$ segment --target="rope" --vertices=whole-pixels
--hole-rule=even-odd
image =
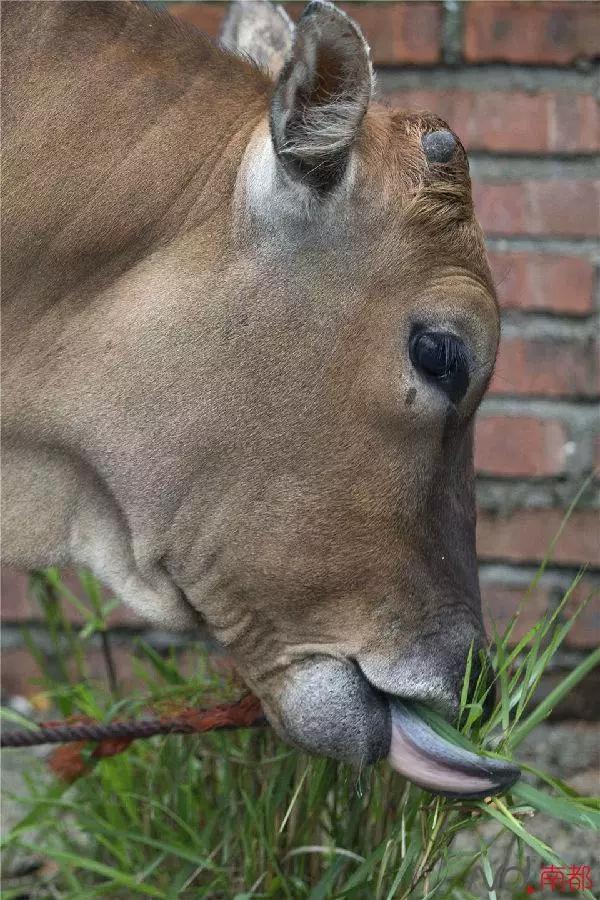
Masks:
[[[49,726],[42,724],[35,730],[25,729],[12,731],[0,737],[0,748],[19,748],[47,744],[56,744],[80,741],[91,741],[98,742],[107,739],[118,739],[125,738],[133,740],[140,738],[149,738],[157,735],[198,733],[210,730],[231,730],[241,727],[251,727],[262,723],[256,722],[243,726],[232,723],[216,724],[207,728],[198,728],[189,723],[175,718],[163,720],[150,718],[105,724],[89,724]]]
[[[55,751],[49,765],[58,776],[70,782],[89,769],[89,760],[85,760],[81,753],[86,742],[94,742],[98,744],[91,755],[95,759],[116,755],[128,747],[133,740],[147,738],[157,735],[202,733],[213,730],[227,730],[267,725],[260,702],[253,694],[247,694],[238,701],[205,709],[184,708],[178,711],[177,715],[101,723],[93,721],[79,721],[68,723],[44,722],[34,729],[17,729],[1,735],[0,746],[4,748],[19,748],[46,744],[77,743],[73,748],[60,748]]]

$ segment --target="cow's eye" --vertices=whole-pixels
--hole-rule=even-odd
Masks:
[[[453,403],[457,403],[465,395],[469,382],[469,363],[468,354],[464,344],[457,336],[447,332],[420,329],[412,334],[409,347],[410,357],[416,369],[442,389]]]

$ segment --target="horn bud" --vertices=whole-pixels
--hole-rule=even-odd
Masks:
[[[433,163],[445,163],[449,162],[453,155],[457,145],[455,137],[449,130],[443,129],[424,134],[421,142],[428,162]]]

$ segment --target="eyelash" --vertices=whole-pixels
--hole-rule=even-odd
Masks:
[[[452,375],[459,370],[468,370],[468,361],[464,345],[460,341],[452,335],[448,334],[444,334],[440,336],[443,343],[443,350],[444,364],[447,374]]]
[[[459,338],[450,333],[419,328],[412,333],[409,346],[409,354],[414,367],[443,390],[453,403],[459,402],[466,392],[469,382],[470,363],[467,349]]]

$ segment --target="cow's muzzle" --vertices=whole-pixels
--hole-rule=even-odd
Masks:
[[[368,764],[386,757],[394,769],[414,783],[434,793],[452,797],[484,797],[506,790],[520,775],[518,768],[503,761],[466,750],[435,731],[424,721],[417,703],[402,696],[402,685],[398,685],[398,695],[384,692],[371,685],[356,665],[343,659],[314,656],[289,666],[280,688],[264,698],[267,714],[275,727],[285,739],[310,752],[358,764]]]

